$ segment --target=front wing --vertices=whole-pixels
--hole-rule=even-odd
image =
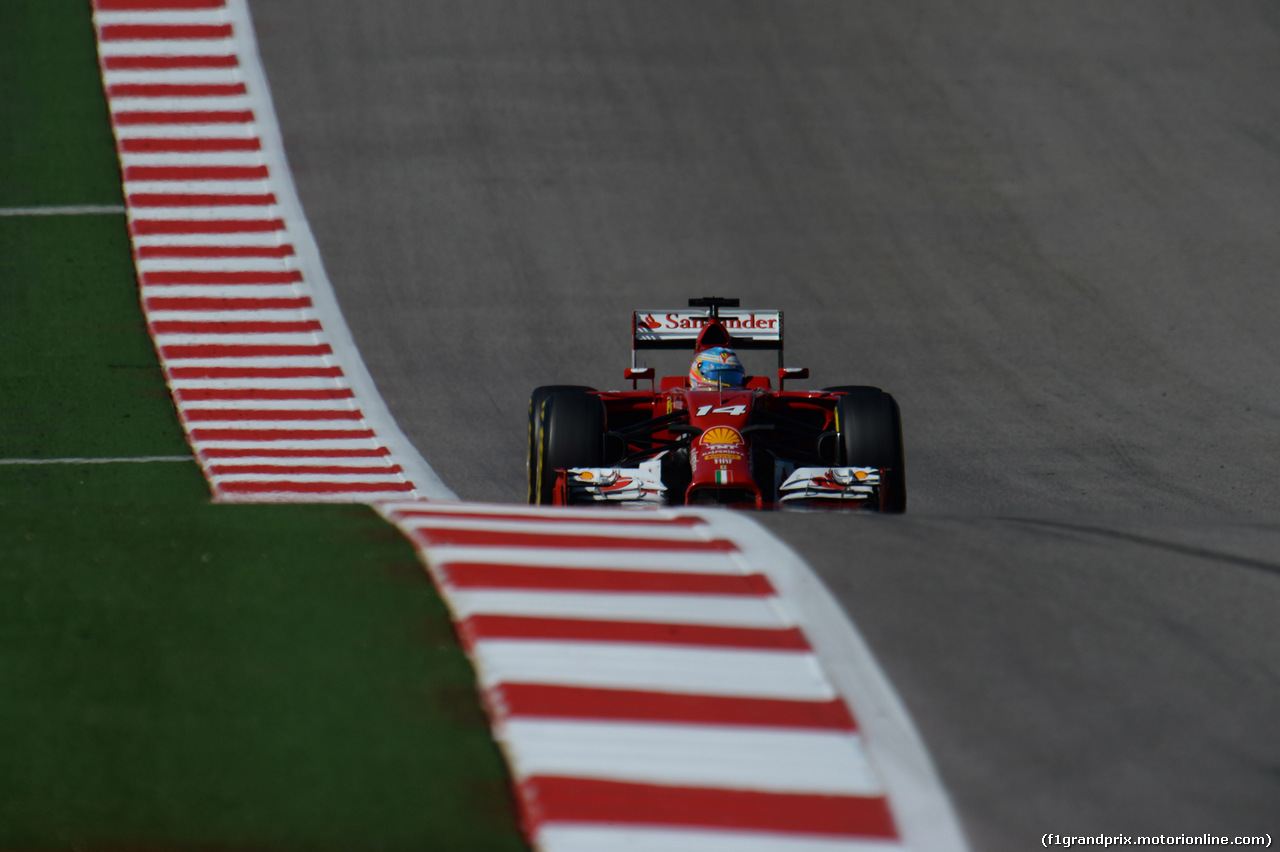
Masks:
[[[851,508],[881,508],[881,472],[874,468],[836,467],[799,467],[778,463],[778,478],[781,482],[777,495],[777,507],[787,509],[815,508],[821,506]],[[662,461],[660,456],[644,462],[637,468],[570,468],[559,473],[556,491],[557,502],[568,504],[608,504],[628,506],[667,505],[668,489],[661,476]]]

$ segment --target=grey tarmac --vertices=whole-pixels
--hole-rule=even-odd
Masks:
[[[527,394],[540,383],[621,387],[632,308],[680,307],[688,296],[725,295],[786,311],[789,362],[812,368],[815,385],[878,384],[896,395],[903,411],[911,503],[905,517],[764,514],[758,519],[808,559],[854,618],[914,716],[976,850],[1027,850],[1045,834],[1256,834],[1280,828],[1280,290],[1280,8],[1271,2],[922,0],[681,0],[518,3],[512,0],[253,0],[251,8],[298,189],[353,335],[393,415],[445,482],[467,500],[522,501]]]

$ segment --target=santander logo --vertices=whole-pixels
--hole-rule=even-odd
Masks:
[[[657,315],[651,313],[644,315],[636,315],[637,330],[654,332],[669,331],[688,331],[700,329],[709,320],[705,315],[676,312]],[[726,328],[776,332],[779,328],[779,317],[777,312],[752,312],[739,315],[723,313],[719,317],[720,321]]]

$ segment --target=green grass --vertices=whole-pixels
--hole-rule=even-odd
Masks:
[[[6,740],[0,778],[0,847],[31,849],[521,849],[511,818],[506,776],[476,701],[473,673],[453,641],[448,614],[423,575],[407,542],[365,506],[210,506],[194,464],[0,466],[0,728]]]
[[[178,454],[188,452],[141,317],[124,215],[0,217],[0,350],[5,354],[0,370],[0,458],[41,458]],[[0,208],[122,203],[121,183],[98,69],[89,0],[3,0],[0,4]]]
[[[406,540],[365,506],[215,505],[193,461],[136,464],[0,464],[0,849],[45,850],[522,850],[505,769],[479,709],[472,671],[456,644],[447,613]],[[184,455],[188,453],[140,314],[123,216],[0,218],[0,460]],[[0,206],[118,203],[120,188],[93,51],[88,0],[2,0],[0,9]]]
[[[121,203],[122,193],[107,112],[97,66],[95,39],[90,16],[90,0],[1,0],[0,5],[0,175],[0,207]]]
[[[6,354],[0,367],[0,458],[106,457],[185,454],[189,453],[141,314],[123,216],[69,216],[0,217],[0,323],[0,350]]]

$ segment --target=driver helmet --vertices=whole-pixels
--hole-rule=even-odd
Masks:
[[[733,349],[722,346],[716,346],[704,350],[695,356],[689,374],[691,388],[698,390],[725,388],[742,388],[746,379],[744,369]]]

